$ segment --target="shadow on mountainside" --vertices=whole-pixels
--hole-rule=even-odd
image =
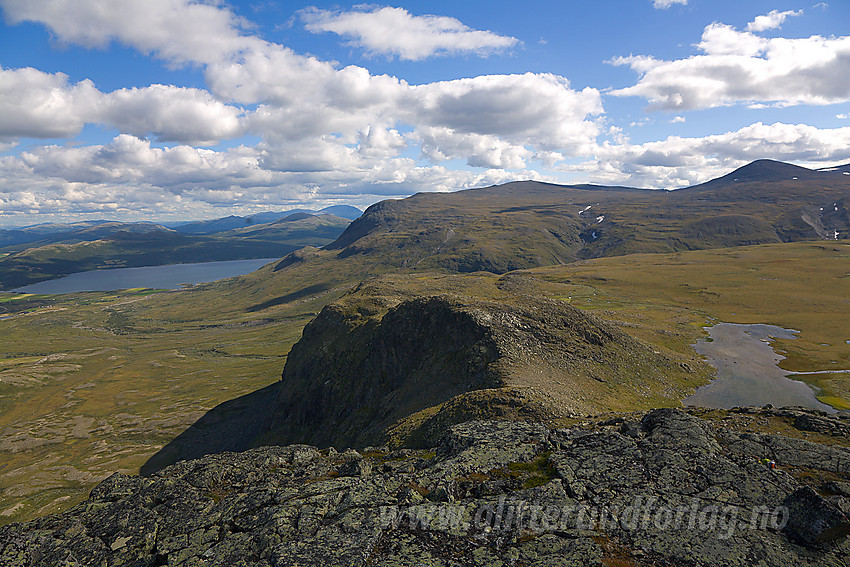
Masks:
[[[195,459],[211,454],[229,451],[243,451],[252,447],[252,442],[259,434],[262,423],[274,404],[279,384],[277,382],[256,391],[222,403],[210,410],[202,417],[156,453],[140,468],[141,476],[149,476],[164,468],[181,460]]]
[[[273,298],[251,306],[247,308],[247,312],[254,313],[279,305],[292,302],[305,297],[327,291],[331,286],[324,283],[320,283],[311,285],[294,292],[281,296]]]

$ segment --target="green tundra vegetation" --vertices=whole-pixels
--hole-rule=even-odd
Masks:
[[[155,452],[216,405],[277,383],[288,352],[305,326],[322,307],[353,289],[356,283],[333,282],[302,294],[309,279],[297,278],[274,294],[268,287],[276,265],[272,264],[250,275],[178,291],[130,290],[114,293],[84,293],[55,296],[1,294],[3,351],[0,361],[0,492],[0,521],[7,523],[65,509],[84,498],[95,483],[117,470],[135,472]],[[690,358],[703,383],[709,376],[690,346],[705,334],[701,327],[718,321],[773,324],[801,331],[797,340],[777,341],[776,347],[788,357],[780,366],[794,372],[850,368],[850,347],[846,321],[850,291],[850,244],[807,242],[727,249],[605,258],[526,271],[535,292],[572,304],[681,359]],[[850,407],[850,389],[846,373],[801,377],[824,390],[818,398],[837,407]],[[475,296],[498,298],[497,275],[481,273],[462,290]],[[452,294],[451,286],[434,282],[442,276],[421,275],[407,283],[414,292],[440,288]]]
[[[0,293],[0,524],[64,510],[84,499],[93,484],[117,471],[136,472],[156,453],[212,409],[239,414],[259,397],[273,399],[288,355],[307,324],[331,303],[344,320],[378,321],[390,306],[418,297],[453,297],[467,306],[504,304],[527,317],[540,302],[558,302],[590,314],[594,325],[619,338],[613,348],[623,357],[638,351],[672,364],[673,372],[655,372],[638,363],[613,369],[602,363],[577,367],[598,395],[552,417],[563,420],[573,415],[681,405],[681,399],[712,377],[691,346],[706,334],[703,327],[717,322],[766,323],[799,330],[798,339],[774,342],[786,370],[804,372],[850,369],[850,346],[846,320],[850,290],[850,247],[842,237],[850,232],[844,201],[850,196],[848,176],[793,170],[761,164],[696,188],[662,194],[625,188],[563,187],[527,182],[450,194],[428,194],[376,204],[324,249],[305,247],[248,275],[172,291],[142,289],[52,296]],[[383,431],[389,438],[415,440],[427,424],[474,413],[493,401],[475,390],[447,400],[435,398],[409,416],[389,416]],[[849,374],[798,375],[819,389],[819,399],[838,408],[850,407]],[[571,376],[563,375],[563,390],[538,383],[547,395],[566,397]],[[531,327],[547,330],[543,318]]]

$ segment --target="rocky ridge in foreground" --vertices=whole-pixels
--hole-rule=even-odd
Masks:
[[[744,408],[736,410],[664,409],[581,423],[557,430],[532,422],[476,421],[455,426],[429,451],[367,449],[340,453],[305,445],[260,448],[241,453],[225,453],[177,463],[149,478],[114,475],[96,487],[87,501],[63,514],[0,528],[0,566],[141,566],[516,565],[557,566],[580,565],[760,565],[839,566],[849,562],[850,450],[846,448],[849,419],[801,409],[768,410]],[[777,469],[760,462],[773,458]]]
[[[258,444],[306,443],[337,447],[388,444],[392,446],[427,448],[425,439],[453,424],[479,419],[491,419],[518,413],[541,423],[559,417],[674,405],[706,380],[688,364],[697,362],[638,340],[622,329],[544,290],[546,283],[525,275],[510,274],[497,278],[484,274],[464,276],[398,275],[369,279],[340,299],[326,306],[304,329],[302,336],[289,352],[277,395]]]

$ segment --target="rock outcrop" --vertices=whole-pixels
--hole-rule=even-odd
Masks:
[[[430,451],[368,449],[342,452],[303,445],[262,448],[178,463],[149,478],[114,475],[96,487],[88,500],[63,514],[0,528],[0,566],[203,566],[468,565],[563,566],[567,565],[692,566],[843,566],[850,561],[847,515],[850,499],[829,489],[850,481],[850,449],[771,433],[738,432],[717,411],[661,409],[643,415],[632,414],[556,429],[530,422],[474,421],[452,427]],[[755,409],[748,415],[767,422],[774,418]],[[765,456],[776,460],[776,469],[760,463]],[[810,412],[825,421],[847,421]]]
[[[700,383],[686,369],[618,328],[555,298],[547,298],[525,282],[529,277],[508,274],[497,284],[476,282],[474,276],[433,278],[387,277],[364,283],[353,293],[328,306],[304,329],[302,339],[292,347],[284,370],[273,414],[265,427],[264,444],[310,443],[322,446],[370,445],[388,442],[390,429],[396,434],[395,444],[410,446],[413,438],[423,438],[423,430],[474,419],[502,417],[506,412],[525,412],[524,417],[538,420],[614,408],[650,407],[665,404],[649,397],[667,398],[666,404],[675,405],[684,391],[669,387],[673,382],[692,387]],[[475,391],[475,404],[463,403]]]

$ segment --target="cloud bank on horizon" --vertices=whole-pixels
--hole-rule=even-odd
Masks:
[[[666,44],[649,28],[633,48],[626,40],[600,42],[590,23],[607,17],[604,7],[535,16],[533,0],[524,10],[525,22],[515,14],[494,14],[473,26],[474,13],[431,14],[409,7],[356,5],[349,9],[305,6],[289,11],[269,2],[266,7],[191,0],[49,0],[0,0],[8,34],[0,45],[0,222],[4,225],[82,216],[182,218],[345,203],[363,206],[382,198],[406,196],[418,191],[445,191],[522,179],[606,183],[671,188],[697,183],[764,156],[818,167],[850,162],[850,125],[844,125],[850,105],[850,37],[810,31],[837,17],[827,5],[736,14],[739,25],[723,23],[722,11],[701,11],[686,0],[650,0],[629,9],[649,24],[681,23],[682,42]],[[14,39],[33,41],[33,55],[8,56]],[[806,23],[795,35],[783,35],[783,26]],[[558,33],[565,21],[576,33]],[[98,83],[119,82],[114,88],[101,88]]]

